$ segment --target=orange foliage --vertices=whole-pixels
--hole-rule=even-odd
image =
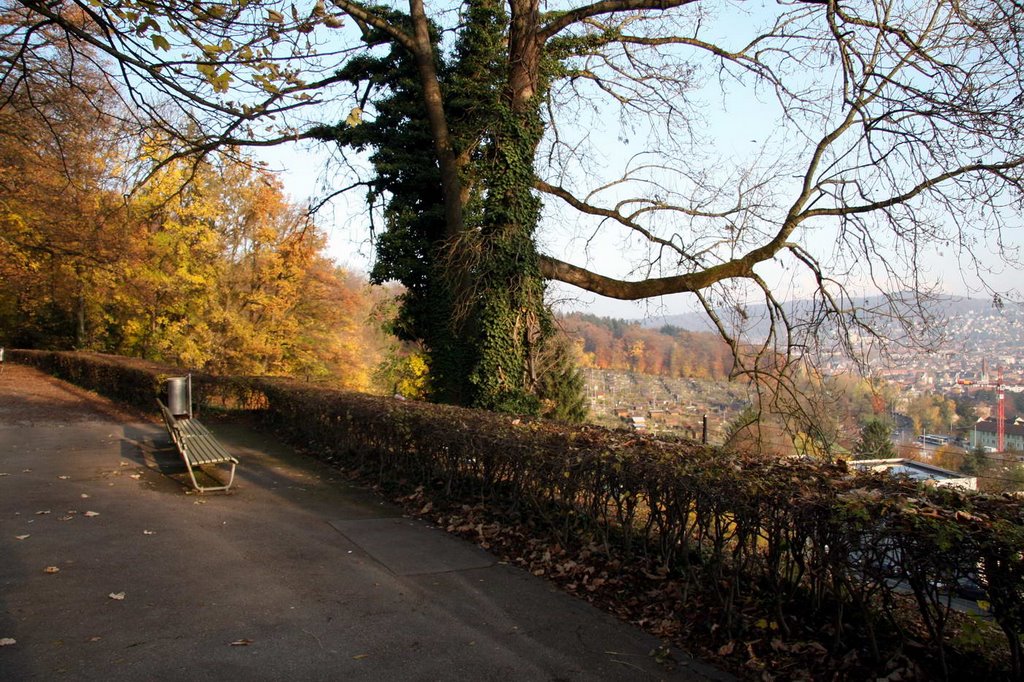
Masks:
[[[578,346],[583,365],[605,369],[626,370],[661,376],[712,379],[726,379],[734,363],[730,349],[717,335],[703,332],[692,332],[671,327],[660,330],[644,327],[638,323],[573,313],[560,319],[561,328]]]

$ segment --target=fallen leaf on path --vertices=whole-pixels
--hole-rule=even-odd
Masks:
[[[97,642],[99,641],[103,638],[99,636],[92,636],[87,639],[87,642]]]
[[[88,517],[95,517],[101,515],[97,512],[93,511],[87,511],[83,513],[83,516]]]
[[[23,469],[22,472],[24,473],[28,473],[32,472],[32,469]]]
[[[89,497],[89,495],[84,493],[82,493],[81,496],[82,499],[88,499]]]
[[[22,540],[26,539],[30,537],[30,534],[26,534],[22,535],[19,535],[14,537],[18,540]]]
[[[132,474],[131,473],[130,478],[137,480],[141,478],[141,474]]]
[[[63,516],[58,518],[59,521],[69,521],[73,519],[74,517],[70,515],[66,515],[68,516]]]
[[[354,661],[355,660],[361,660],[366,658],[370,655],[368,654],[360,654],[353,656]]]
[[[111,593],[107,595],[111,599],[119,601],[123,601],[126,596],[126,592],[120,592],[116,593]]]
[[[253,642],[253,640],[244,638],[230,642],[230,646],[247,646]]]
[[[49,514],[52,512],[49,510],[43,510],[35,512],[36,515],[44,515]]]
[[[716,653],[720,656],[728,656],[732,654],[734,650],[735,646],[735,641],[730,641],[730,642],[720,647]]]
[[[60,480],[68,480],[72,477],[65,475],[61,475],[57,477]]]
[[[48,566],[43,569],[44,574],[45,573],[52,574],[56,573],[60,571],[59,567],[55,566]]]
[[[5,477],[11,475],[8,473],[0,473],[0,477]]]
[[[144,530],[143,533],[145,535],[154,535],[155,533],[154,531],[148,530]]]
[[[0,647],[7,646],[11,646],[16,644],[16,640],[12,638],[0,638]]]

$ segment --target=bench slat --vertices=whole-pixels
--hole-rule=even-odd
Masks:
[[[238,461],[223,448],[217,441],[205,436],[195,436],[185,435],[184,444],[190,460],[198,464],[215,464],[230,461]]]

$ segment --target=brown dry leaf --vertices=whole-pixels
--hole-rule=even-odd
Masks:
[[[728,656],[732,654],[734,650],[735,646],[735,641],[731,641],[726,644],[720,647],[717,651],[717,655],[722,656]]]
[[[12,638],[8,638],[0,638],[0,647],[8,646],[12,646],[16,644],[16,640]]]
[[[428,513],[432,510],[433,506],[433,502],[427,502],[418,512],[421,516]]]
[[[99,636],[92,636],[87,639],[88,642],[97,642],[99,641],[103,638]]]
[[[361,660],[366,658],[370,655],[368,654],[360,654],[353,656],[354,661],[355,660]]]
[[[43,510],[35,512],[36,515],[44,515],[49,514],[52,512],[49,510]]]
[[[90,496],[88,494],[82,493],[80,497],[83,499],[88,499]]]
[[[93,511],[87,511],[83,513],[83,516],[88,517],[95,517],[101,515],[97,512]]]
[[[19,540],[23,540],[29,538],[31,534],[23,534],[25,535],[21,535],[15,536],[15,539]]]
[[[66,516],[62,516],[57,519],[60,521],[69,521],[73,519],[73,516],[68,515]]]
[[[57,477],[60,480],[68,480],[72,477],[65,475],[61,475]]]
[[[130,477],[131,478],[135,480],[139,480],[141,478],[141,474],[131,474]]]
[[[144,530],[143,533],[145,535],[154,535],[155,533],[154,531],[148,530]]]
[[[254,642],[252,639],[243,638],[230,642],[229,646],[247,646]]]
[[[45,573],[50,574],[54,574],[59,572],[60,571],[59,567],[55,566],[48,566],[43,569],[44,574]]]
[[[126,592],[120,592],[116,593],[112,593],[108,594],[108,598],[119,601],[123,601],[126,596]]]

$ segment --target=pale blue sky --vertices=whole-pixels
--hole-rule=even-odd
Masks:
[[[764,149],[769,158],[785,153],[791,133],[781,122],[780,109],[768,93],[757,94],[734,83],[723,90],[713,74],[706,88],[693,91],[694,99],[699,101],[700,129],[696,132],[709,140],[706,149],[712,162],[712,171],[741,165]],[[538,237],[543,252],[614,277],[630,278],[632,268],[645,254],[635,241],[606,229],[593,238],[595,222],[559,209],[558,199],[547,199],[545,216]],[[330,254],[339,264],[355,270],[367,270],[373,260],[361,190],[332,201],[317,218],[330,237]],[[262,156],[275,168],[284,170],[282,177],[293,199],[300,202],[321,197],[329,190],[320,182],[327,151],[323,146],[297,145],[266,151]],[[693,311],[693,296],[682,295],[637,302],[610,300],[563,285],[553,285],[554,297],[574,309],[585,309],[597,314],[628,318],[649,317]],[[618,125],[616,114],[599,112],[579,121],[580,128],[595,135],[594,169],[615,177],[622,165],[642,147],[644,133],[631,134]],[[974,277],[962,275],[950,247],[924,250],[916,264],[947,293],[963,295],[978,292],[979,284]],[[794,276],[792,269],[779,264],[764,264],[758,271],[786,298],[802,298],[811,288],[806,275]],[[734,29],[749,22],[735,22],[735,12],[752,10],[757,15],[775,3],[746,2],[738,3],[714,24],[721,35],[730,35],[732,46],[739,43]],[[835,242],[834,230],[821,226],[801,239],[816,256],[827,256]],[[1024,272],[1006,267],[988,279],[998,289],[1024,288]],[[1011,231],[1004,235],[1009,246],[1019,248],[1024,242],[1024,231],[1019,214],[1010,221]],[[982,241],[972,250],[980,260],[991,262],[995,244]],[[783,189],[794,178],[782,175],[772,181]],[[347,184],[341,178],[334,186]],[[639,138],[627,142],[624,137]]]

